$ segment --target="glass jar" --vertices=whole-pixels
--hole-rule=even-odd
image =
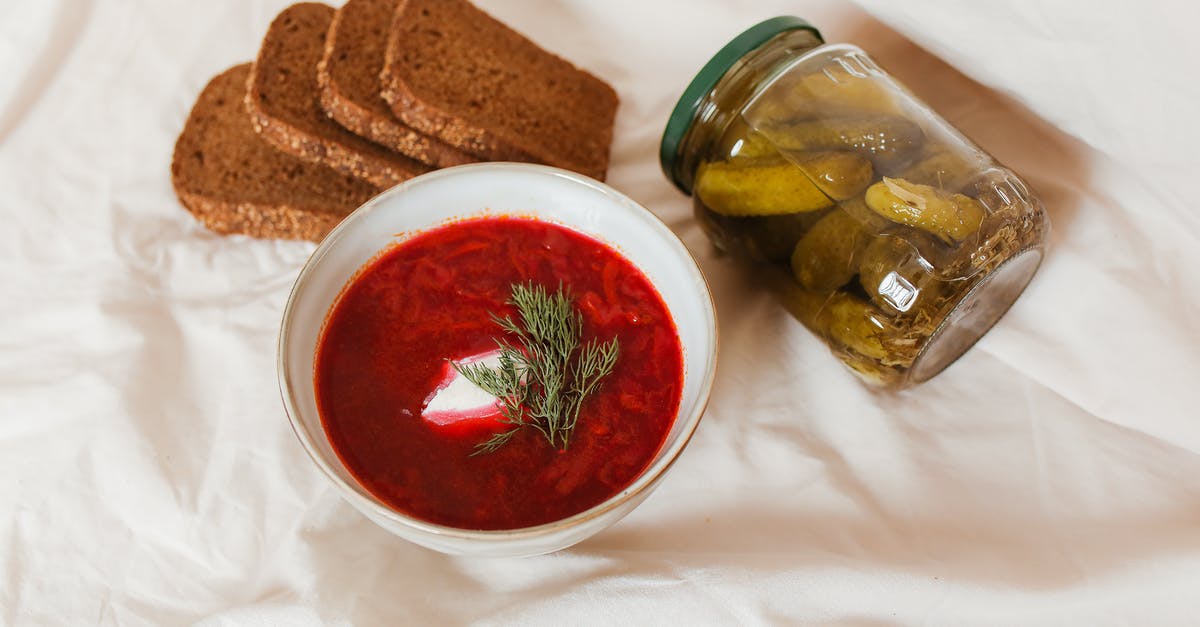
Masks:
[[[717,248],[755,263],[785,308],[820,337],[843,362],[868,382],[896,389],[928,380],[958,358],[1001,317],[1030,281],[1042,259],[1048,224],[1043,208],[1021,180],[942,119],[854,45],[824,43],[817,29],[797,17],[778,17],[756,25],[730,42],[703,68],[681,97],[664,132],[660,154],[665,173],[681,190],[693,196],[696,218]]]

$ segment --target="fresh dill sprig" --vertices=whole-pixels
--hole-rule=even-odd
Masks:
[[[544,286],[531,283],[513,285],[509,303],[516,307],[519,321],[492,313],[492,318],[507,337],[498,338],[499,362],[495,368],[480,364],[453,364],[456,370],[484,391],[497,397],[501,402],[502,421],[513,426],[476,445],[472,456],[493,452],[503,446],[524,427],[534,427],[556,448],[566,449],[578,420],[583,402],[613,370],[619,354],[618,338],[603,342],[593,339],[581,345],[583,316],[574,308],[570,291],[560,284],[555,294],[549,294]]]

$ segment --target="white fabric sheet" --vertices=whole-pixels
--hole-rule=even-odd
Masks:
[[[287,424],[274,379],[275,336],[288,291],[312,244],[213,236],[177,204],[168,181],[172,144],[195,97],[209,77],[252,56],[280,1],[4,0],[0,13],[0,625],[162,624],[249,625],[522,623],[527,624],[1184,624],[1196,621],[1200,575],[1200,273],[1200,216],[1197,212],[1200,84],[1197,6],[1180,2],[862,1],[863,8],[816,0],[482,1],[481,5],[540,42],[614,83],[621,97],[609,182],[660,215],[698,256],[718,304],[722,350],[712,403],[692,443],[661,488],[620,524],[565,552],[523,560],[473,560],[443,556],[397,540],[352,510],[308,461]],[[657,170],[657,142],[669,109],[694,72],[729,38],[760,19],[788,13],[809,17],[831,41],[859,43],[945,116],[1029,181],[1047,205],[1054,228],[1048,260],[1024,296],[991,333],[934,382],[897,395],[868,391],[738,268],[714,254],[690,218],[689,203]]]

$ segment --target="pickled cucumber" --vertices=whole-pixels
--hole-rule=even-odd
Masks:
[[[923,130],[915,123],[900,116],[872,114],[787,122],[772,121],[758,126],[759,130],[780,149],[786,152],[806,152],[828,150],[852,150],[871,158],[883,169],[894,168],[911,160],[920,148],[924,140]]]
[[[838,202],[838,207],[858,221],[866,231],[873,234],[881,232],[896,225],[889,220],[885,219],[867,206],[863,194],[859,194],[855,197]]]
[[[798,242],[826,213],[822,211],[770,216],[739,218],[728,218],[732,230],[740,235],[743,246],[753,258],[773,262],[788,262]]]
[[[796,244],[809,229],[825,215],[826,211],[818,211],[768,216],[734,217],[724,216],[705,209],[701,203],[697,203],[696,216],[701,226],[713,241],[718,243],[719,248],[744,254],[758,262],[789,262]]]
[[[738,247],[739,243],[737,237],[719,221],[722,217],[703,206],[698,200],[694,205],[693,214],[701,230],[708,238],[719,253],[727,253],[744,252]]]
[[[719,148],[719,155],[733,159],[759,159],[776,158],[782,161],[782,156],[765,136],[755,131],[742,118],[735,118],[725,130]]]
[[[934,266],[922,256],[918,249],[909,239],[920,236],[919,232],[911,231],[901,236],[890,234],[875,238],[863,251],[859,268],[859,282],[871,300],[885,311],[892,313],[901,313],[910,311],[933,297],[938,284],[933,274]]]
[[[815,183],[825,194],[836,200],[848,199],[861,193],[873,180],[873,170],[870,160],[856,153],[843,151],[825,151],[802,156],[797,159],[797,164]]]
[[[782,304],[794,317],[811,330],[821,336],[826,335],[826,319],[821,316],[825,304],[830,298],[832,294],[828,292],[815,292],[806,290],[797,285],[792,277],[781,278],[773,275],[767,275],[772,279],[771,283],[779,295]]]
[[[797,244],[791,258],[791,267],[798,282],[807,289],[822,291],[833,290],[849,282],[858,271],[859,256],[872,237],[859,221],[840,209],[832,211],[813,226]]]
[[[761,119],[794,120],[855,112],[865,113],[900,114],[902,109],[890,88],[878,79],[855,76],[847,72],[840,66],[832,64],[824,70],[794,78],[786,77],[773,84],[758,100],[753,109],[754,114]]]
[[[825,305],[820,314],[821,323],[831,341],[865,357],[880,361],[888,359],[890,355],[884,341],[887,326],[883,313],[869,303],[844,292],[835,292]]]
[[[946,192],[928,185],[913,183],[906,180],[884,177],[882,181],[875,183],[868,188],[864,197],[868,207],[880,215],[895,222],[924,230],[951,244],[959,242],[976,232],[987,213],[978,201],[962,194]]]
[[[697,175],[695,193],[704,205],[716,213],[729,216],[764,216],[814,211],[830,207],[833,203],[804,172],[789,162],[764,165],[753,163],[715,162],[702,164]]]
[[[815,333],[825,338],[837,347],[875,361],[884,361],[890,356],[885,343],[886,330],[889,326],[883,313],[868,302],[844,292],[817,292],[805,290],[793,283],[780,286],[779,294],[783,305],[793,316]]]
[[[789,90],[787,100],[800,111],[820,107],[823,112],[834,112],[852,110],[890,114],[898,113],[900,108],[895,99],[890,88],[874,79],[854,76],[845,72],[835,70],[831,75],[824,72],[818,72],[806,75]]]

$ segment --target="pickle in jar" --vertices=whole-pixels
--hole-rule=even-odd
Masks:
[[[839,208],[832,211],[813,226],[796,245],[791,258],[791,265],[794,276],[801,285],[810,290],[825,291],[836,289],[848,283],[858,271],[859,256],[873,236],[865,229],[863,224]]]
[[[834,69],[829,72],[816,72],[803,76],[788,92],[787,101],[799,111],[815,110],[819,113],[842,111],[855,111],[869,113],[899,114],[900,108],[889,87],[871,78],[851,75],[840,68]]]
[[[987,212],[978,201],[966,195],[944,191],[931,186],[910,182],[906,180],[884,177],[881,181],[869,186],[864,197],[867,206],[876,213],[894,222],[927,231],[948,244],[956,244],[977,232]]]
[[[779,281],[775,286],[782,303],[789,313],[812,331],[842,351],[852,353],[855,357],[847,361],[847,365],[858,371],[865,369],[876,377],[886,378],[894,375],[890,368],[882,367],[878,362],[886,361],[894,357],[888,349],[887,343],[888,323],[882,312],[866,301],[845,292],[816,292],[803,289],[792,282]]]
[[[785,263],[789,261],[796,244],[811,227],[825,215],[826,211],[818,211],[766,216],[734,217],[723,216],[704,208],[698,203],[696,216],[704,230],[714,242],[719,242],[718,247],[724,250],[733,250],[745,254],[755,261],[775,263]]]
[[[718,150],[719,154],[732,160],[750,159],[757,160],[765,160],[774,159],[782,162],[782,156],[765,136],[752,129],[741,117],[733,119],[724,131]]]
[[[831,207],[834,203],[806,174],[790,162],[760,164],[752,162],[720,161],[701,164],[695,186],[695,194],[706,207],[719,214],[729,216],[765,216],[815,211]]]
[[[760,132],[785,153],[837,150],[852,150],[870,158],[882,169],[887,170],[897,168],[911,161],[918,153],[924,141],[924,134],[919,125],[901,116],[874,114],[866,114],[795,121],[769,121],[758,126]]]
[[[702,203],[693,202],[693,213],[699,227],[720,254],[741,252],[735,235],[731,233],[720,221],[721,216],[704,207]]]
[[[922,255],[918,247],[910,240],[923,238],[921,233],[914,230],[902,234],[890,233],[876,238],[863,250],[859,267],[859,283],[873,302],[886,312],[899,314],[911,311],[935,298],[939,285],[932,263]]]
[[[824,307],[832,295],[832,292],[817,292],[806,290],[799,286],[791,276],[784,277],[768,272],[768,279],[778,295],[781,303],[790,314],[815,333],[822,336],[826,335],[825,320],[822,316]]]
[[[885,342],[888,325],[882,312],[870,303],[850,294],[838,291],[831,296],[821,312],[819,322],[832,342],[858,354],[879,361],[888,361],[892,356]]]
[[[798,241],[818,222],[827,214],[822,211],[767,216],[728,219],[730,229],[739,234],[744,247],[752,258],[762,261],[777,262],[789,262]]]
[[[755,107],[756,113],[766,119],[798,119],[827,116],[832,113],[858,112],[896,115],[902,113],[902,107],[893,94],[891,88],[876,78],[852,75],[836,63],[820,70],[794,78],[787,77],[773,84],[760,98]]]
[[[857,153],[846,151],[822,151],[814,153],[797,155],[795,162],[823,193],[835,200],[843,200],[851,198],[863,192],[873,179],[874,173],[870,160]]]
[[[867,206],[863,194],[859,194],[855,197],[838,202],[838,208],[856,219],[866,231],[873,234],[882,232],[896,225],[890,221],[884,218]]]

